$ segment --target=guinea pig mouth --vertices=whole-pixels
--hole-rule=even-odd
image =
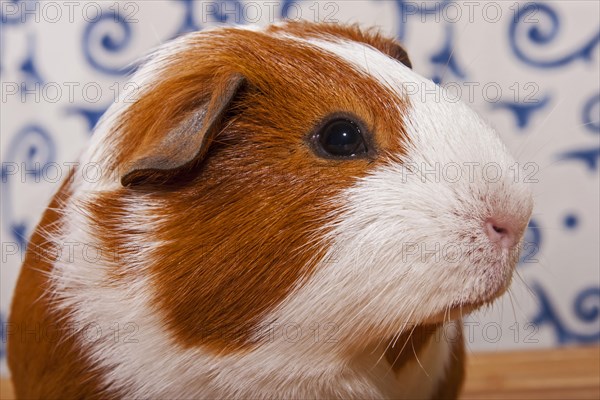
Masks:
[[[487,300],[467,301],[457,302],[452,304],[449,308],[450,312],[458,312],[462,315],[466,315],[482,307],[487,304],[491,303],[495,298]]]
[[[491,303],[504,294],[510,285],[512,278],[514,267],[495,265],[491,265],[486,272],[481,277],[481,281],[485,284],[478,290],[471,288],[472,292],[465,291],[461,293],[461,298],[452,301],[440,311],[428,318],[426,322],[431,323],[438,323],[461,318]]]
[[[462,319],[470,314],[491,303],[498,297],[496,296],[488,300],[466,301],[458,301],[453,303],[441,311],[427,318],[424,322],[428,324],[437,324],[455,320]]]
[[[487,304],[492,301],[477,301],[473,302],[467,301],[462,302],[456,302],[445,308],[445,310],[437,313],[426,319],[425,323],[431,324],[440,323],[457,319],[462,318],[475,311],[481,307]]]

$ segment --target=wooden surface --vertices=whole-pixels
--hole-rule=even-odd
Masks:
[[[4,379],[0,379],[0,398],[1,400],[8,399],[13,399],[14,397],[11,385],[9,380]]]
[[[560,349],[524,352],[481,353],[471,356],[469,360],[466,379],[462,399],[592,399],[596,400],[600,399],[600,347],[576,347]]]
[[[580,347],[551,350],[523,352],[478,353],[469,357],[466,381],[462,397],[464,399],[600,399],[600,347]],[[0,380],[0,399],[13,399],[10,383],[6,380]]]

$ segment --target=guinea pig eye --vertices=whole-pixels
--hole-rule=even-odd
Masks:
[[[341,118],[330,121],[319,130],[316,134],[316,143],[320,150],[327,155],[338,157],[352,157],[364,154],[368,151],[359,125],[349,119]]]

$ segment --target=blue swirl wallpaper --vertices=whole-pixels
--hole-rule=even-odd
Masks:
[[[2,253],[0,309],[0,358],[2,374],[7,374],[4,355],[6,322],[13,290],[28,239],[50,198],[91,136],[93,127],[110,104],[129,86],[128,75],[136,69],[136,60],[156,46],[182,34],[220,24],[265,24],[285,18],[376,26],[405,45],[416,69],[468,103],[496,128],[532,181],[536,204],[515,280],[508,294],[489,309],[476,313],[465,322],[471,350],[547,347],[600,341],[600,182],[600,3],[591,1],[522,2],[518,1],[415,1],[398,0],[330,1],[294,0],[252,1],[232,0],[210,1],[2,1],[0,10],[1,148],[1,235]]]

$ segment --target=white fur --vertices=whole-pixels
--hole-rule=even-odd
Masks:
[[[495,184],[484,182],[479,172],[474,183],[423,182],[418,174],[406,174],[402,167],[411,162],[426,165],[456,161],[498,162],[505,169],[513,163],[496,134],[462,103],[419,101],[420,92],[408,94],[402,83],[417,82],[430,89],[436,87],[406,67],[367,46],[357,43],[311,40],[306,42],[345,60],[359,70],[374,77],[410,102],[408,109],[391,110],[402,114],[411,143],[402,143],[407,149],[402,164],[390,162],[374,171],[332,201],[344,205],[334,216],[336,222],[326,229],[333,244],[315,274],[267,316],[256,335],[272,339],[247,354],[210,355],[201,348],[183,349],[168,335],[162,316],[150,305],[153,293],[145,262],[162,243],[153,243],[153,232],[160,223],[151,209],[161,205],[145,203],[142,199],[123,210],[129,226],[140,228],[130,241],[145,246],[139,254],[115,262],[137,272],[119,285],[107,285],[107,271],[115,261],[87,262],[79,251],[72,260],[56,262],[51,278],[58,305],[72,309],[71,321],[78,326],[77,337],[82,340],[81,327],[97,323],[102,331],[101,339],[85,344],[93,362],[109,371],[103,380],[130,398],[195,398],[199,397],[280,398],[340,397],[345,398],[427,397],[444,375],[450,355],[447,341],[429,342],[418,365],[408,365],[396,377],[382,356],[389,338],[414,324],[444,311],[455,301],[472,301],[490,290],[491,281],[510,274],[512,259],[487,245],[481,227],[482,218],[497,211],[517,213],[526,219],[532,203],[526,189],[505,179]],[[96,192],[117,189],[119,180],[92,183],[76,180],[65,212],[66,227],[55,241],[88,243],[98,241],[86,214],[77,210],[94,201]],[[500,261],[491,267],[479,257],[469,262],[434,261],[402,250],[405,244],[463,243],[462,234],[477,235],[476,243]],[[107,136],[126,104],[116,104],[102,120],[82,161],[103,163],[111,151]],[[160,50],[136,76],[141,86],[153,81],[171,55],[187,45],[187,35]],[[302,333],[297,342],[288,341],[276,327],[298,327]],[[335,327],[334,340],[314,339],[314,328]],[[135,323],[137,343],[122,343],[126,323]],[[113,324],[118,323],[122,334],[115,340]]]
[[[532,209],[531,191],[521,182],[516,183],[510,169],[515,163],[494,131],[483,123],[477,115],[461,102],[423,101],[423,90],[407,96],[411,104],[406,112],[401,110],[410,141],[403,144],[407,152],[400,163],[389,162],[358,181],[356,185],[331,201],[335,204],[347,204],[330,233],[334,243],[326,259],[337,261],[319,269],[315,277],[286,301],[275,319],[326,321],[348,325],[346,335],[380,327],[382,321],[420,322],[437,313],[442,313],[454,302],[471,302],[481,298],[510,277],[517,252],[496,249],[483,232],[484,219],[497,214],[518,216],[524,228]],[[405,97],[405,83],[410,82],[430,92],[438,90],[434,83],[421,77],[403,65],[362,44],[349,42],[340,43],[312,40],[314,44],[341,57]],[[451,163],[460,163],[464,179],[449,183],[440,173],[423,177],[424,172]],[[484,167],[492,161],[502,172],[502,178],[496,182],[494,176],[484,179]],[[466,162],[477,163],[480,167],[470,171]],[[407,171],[407,166],[416,166],[421,172]],[[474,247],[485,250],[480,254],[471,254]],[[428,253],[437,247],[448,252],[438,251],[428,257]],[[462,237],[475,236],[474,245]],[[343,288],[335,297],[330,294],[337,288]],[[379,293],[380,302],[372,298],[372,293]],[[454,261],[451,249],[460,252]],[[388,327],[391,335],[397,326]],[[415,245],[419,251],[410,255]]]

